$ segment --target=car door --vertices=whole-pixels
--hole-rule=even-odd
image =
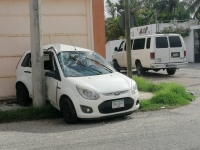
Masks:
[[[58,83],[60,80],[60,76],[57,65],[55,59],[56,56],[54,52],[50,52],[49,55],[49,61],[48,59],[44,60],[46,61],[45,65],[45,69],[46,73],[45,72],[46,87],[46,91],[47,99],[54,105],[58,106],[57,91],[59,87],[58,88]]]
[[[184,47],[179,36],[177,35],[173,35],[175,36],[169,36],[168,39],[169,37],[170,52],[170,57],[169,55],[170,59],[170,62],[180,62],[184,61],[184,56],[185,58],[184,54],[184,50],[183,46]]]
[[[155,54],[155,59],[156,63],[169,63],[170,61],[170,53],[168,39],[166,36],[159,36],[155,37],[155,47],[156,45]]]
[[[32,68],[31,63],[31,53],[28,53],[24,58],[22,63],[21,65],[23,69],[22,72],[23,70],[23,81],[27,88],[29,92],[30,97],[32,97],[32,92],[33,94],[32,87],[32,70],[31,66]]]

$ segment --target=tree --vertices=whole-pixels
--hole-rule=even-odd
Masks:
[[[200,0],[192,0],[189,5],[188,9],[192,15],[193,14],[194,14],[194,18],[196,18],[200,12]]]
[[[106,34],[106,41],[112,40],[116,40],[120,38],[120,37],[124,37],[124,33],[125,34],[123,29],[120,27],[119,22],[119,18],[117,17],[114,19],[107,19],[105,24],[106,24],[105,28]]]
[[[115,14],[117,9],[116,8],[114,3],[113,3],[109,0],[106,1],[107,6],[106,6],[108,14],[111,15],[111,19],[114,19],[116,15]]]

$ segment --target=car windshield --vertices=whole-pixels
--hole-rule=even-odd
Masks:
[[[94,52],[90,51],[65,51],[59,53],[58,56],[59,63],[65,77],[72,77],[91,76],[104,74],[108,74],[114,72],[114,70],[112,66],[104,60],[101,56]]]

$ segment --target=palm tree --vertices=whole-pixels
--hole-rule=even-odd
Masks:
[[[110,16],[111,14],[111,18],[114,19],[116,15],[115,14],[117,9],[116,8],[114,3],[113,3],[109,0],[107,0],[106,3],[107,7],[106,5],[107,9],[107,11]]]
[[[116,40],[120,38],[120,37],[124,37],[124,33],[125,34],[123,29],[120,27],[119,22],[119,18],[117,17],[114,19],[107,19],[105,23],[106,24],[105,28],[106,34],[106,41],[112,40]]]
[[[200,12],[200,0],[192,0],[189,5],[188,9],[192,15],[193,14],[194,14],[194,18],[196,18]]]

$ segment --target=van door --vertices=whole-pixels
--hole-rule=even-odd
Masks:
[[[168,38],[165,36],[158,36],[156,37],[155,38],[155,45],[156,43],[155,48],[156,46],[155,53],[155,62],[158,63],[169,63],[170,61],[170,57],[169,59],[170,53],[168,41]]]
[[[170,62],[182,62],[184,59],[184,50],[183,46],[184,47],[182,43],[180,38],[182,38],[178,35],[175,35],[167,37],[169,38],[170,52]]]
[[[125,44],[126,44],[125,41],[122,41],[119,47],[117,52],[114,54],[116,59],[117,59],[117,61],[120,67],[124,67],[124,63],[123,56]]]

